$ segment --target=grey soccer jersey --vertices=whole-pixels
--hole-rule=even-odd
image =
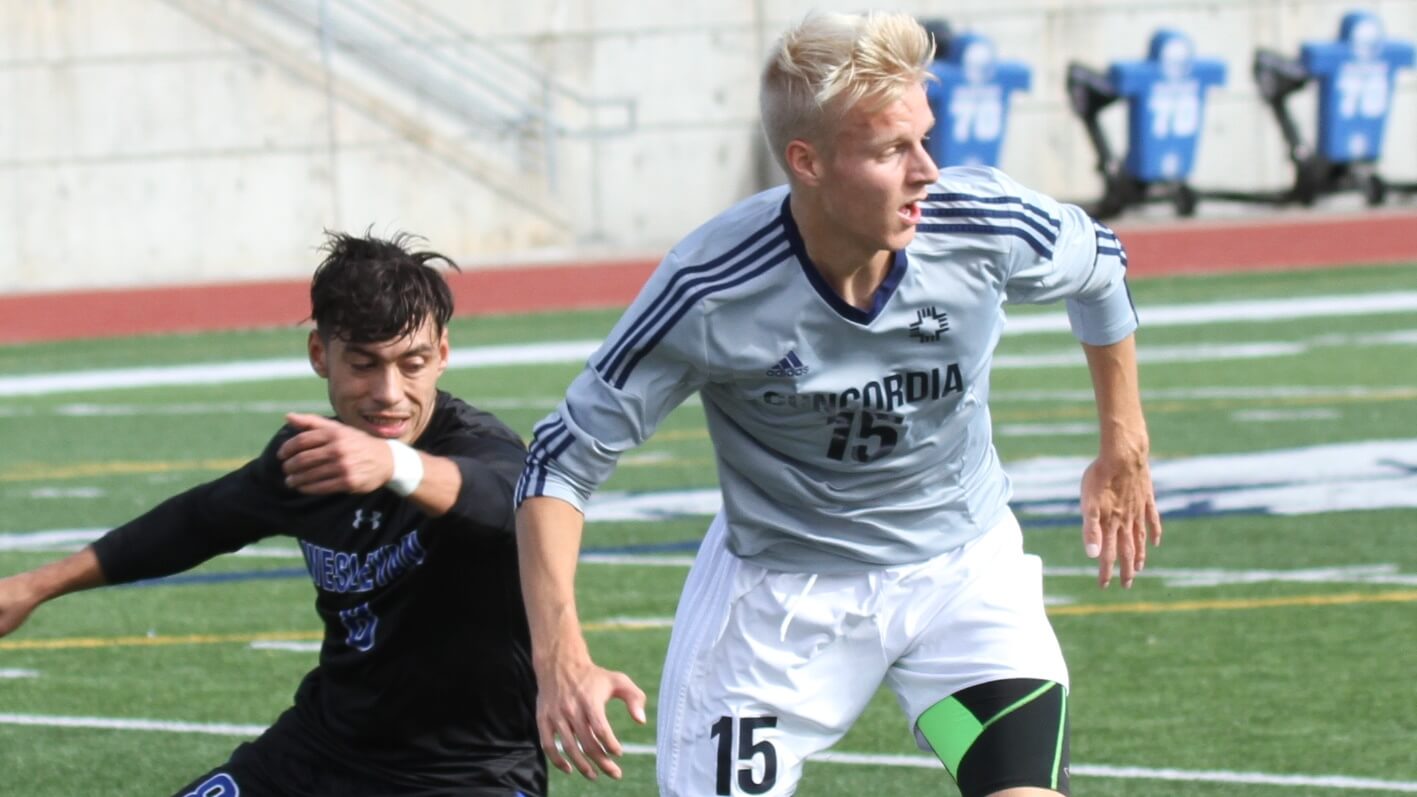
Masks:
[[[923,560],[975,538],[1001,520],[1011,488],[992,444],[988,404],[990,360],[1005,324],[1004,303],[1066,300],[1074,335],[1090,345],[1116,343],[1136,329],[1136,319],[1124,281],[1125,256],[1115,234],[1080,210],[1027,190],[995,169],[945,169],[930,191],[916,237],[895,259],[869,311],[849,306],[827,286],[811,263],[791,217],[785,186],[746,199],[692,233],[671,250],[553,414],[537,426],[517,496],[554,496],[580,508],[611,473],[620,455],[645,441],[669,412],[693,392],[700,392],[716,456],[731,551],[771,569],[835,572]]]

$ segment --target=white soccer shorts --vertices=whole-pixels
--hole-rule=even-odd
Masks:
[[[792,795],[806,758],[837,743],[883,683],[895,693],[913,731],[918,717],[935,703],[970,686],[1002,679],[1033,678],[1068,684],[1066,666],[1043,605],[1041,560],[1022,551],[1022,533],[1012,514],[976,540],[924,562],[841,575],[768,571],[727,552],[723,517],[715,517],[692,567],[677,609],[659,695],[657,765],[660,793],[666,797],[717,797],[721,795]]]

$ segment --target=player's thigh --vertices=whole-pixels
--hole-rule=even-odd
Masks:
[[[658,774],[661,794],[670,797],[707,797],[721,795],[792,795],[805,759],[835,743],[861,712],[879,684],[886,666],[875,625],[859,607],[865,588],[851,586],[846,578],[769,572],[727,556],[713,557],[711,532],[689,578],[677,613],[659,699],[658,734]]]
[[[975,684],[1007,679],[1028,678],[1057,682],[1067,688],[1068,674],[1061,648],[1045,611],[1041,559],[1023,552],[1021,531],[1010,513],[999,524],[974,542],[959,557],[941,557],[942,566],[912,573],[910,587],[916,597],[906,602],[913,632],[885,678],[912,723],[937,702]],[[902,636],[893,626],[887,634],[893,639]]]
[[[885,676],[914,728],[920,748],[935,751],[967,797],[984,797],[1006,788],[1066,789],[1068,760],[1067,699],[1068,674],[1058,641],[1044,610],[1041,560],[1024,553],[1017,524],[1011,515],[976,542],[948,570],[925,574],[931,579],[963,582]],[[916,588],[928,595],[929,580]]]
[[[1030,679],[1009,679],[972,686],[936,704],[924,713],[916,728],[943,763],[965,797],[991,797],[995,795],[1069,794],[1069,740],[1066,690],[1060,683]]]

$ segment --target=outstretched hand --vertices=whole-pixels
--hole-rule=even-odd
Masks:
[[[605,669],[587,661],[579,667],[564,666],[538,677],[537,719],[542,749],[552,765],[569,774],[574,766],[586,779],[597,779],[597,768],[618,781],[623,773],[614,760],[624,752],[606,716],[606,707],[610,700],[618,699],[624,702],[632,718],[639,724],[645,724],[645,694],[626,674]]]
[[[1144,456],[1133,459],[1103,455],[1093,462],[1083,476],[1081,495],[1085,555],[1099,560],[1099,587],[1106,588],[1110,583],[1115,563],[1120,565],[1123,588],[1130,588],[1136,573],[1142,571],[1146,559],[1148,538],[1152,546],[1159,546],[1162,536],[1162,528],[1147,460]]]
[[[286,476],[286,485],[303,493],[315,495],[342,493],[369,493],[385,485],[393,475],[394,461],[387,442],[338,421],[311,414],[289,413],[285,421],[299,432],[280,446],[277,453]]]

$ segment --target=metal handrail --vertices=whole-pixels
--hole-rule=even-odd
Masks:
[[[509,133],[538,129],[543,135],[576,136],[616,135],[631,131],[635,125],[635,102],[629,98],[590,99],[530,64],[520,61],[457,26],[453,21],[412,0],[400,0],[399,5],[447,36],[447,41],[460,45],[454,55],[426,50],[429,41],[408,25],[404,18],[366,0],[256,0],[260,6],[318,30],[327,23],[330,29],[323,32],[333,46],[415,90],[444,110],[472,124]],[[582,127],[565,124],[553,105],[560,98],[584,109],[592,122]],[[620,106],[624,119],[621,125],[598,127],[597,108]],[[404,49],[411,57],[398,55],[398,48]]]
[[[416,0],[397,0],[400,4],[430,21],[438,28],[454,32],[459,43],[474,44],[511,68],[540,83],[548,94],[565,98],[578,105],[587,108],[619,106],[625,110],[626,129],[633,129],[635,123],[636,105],[634,99],[613,97],[607,98],[588,97],[570,86],[555,79],[544,70],[516,59],[505,53],[493,43],[459,27],[457,23],[446,16]]]

